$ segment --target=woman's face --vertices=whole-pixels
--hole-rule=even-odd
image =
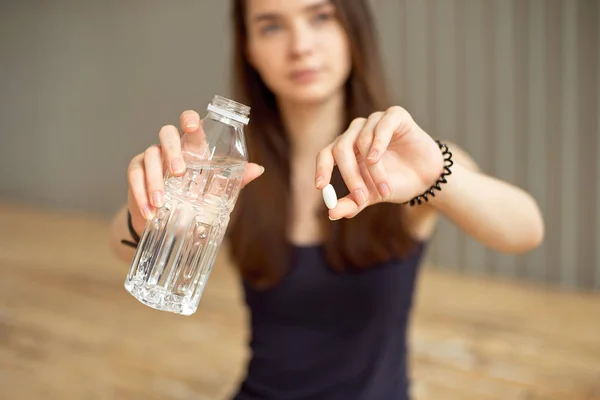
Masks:
[[[268,87],[279,99],[296,103],[312,103],[325,100],[341,91],[351,69],[351,60],[347,35],[338,19],[334,4],[326,0],[246,0],[247,8],[246,16],[248,31],[247,53],[250,62]]]

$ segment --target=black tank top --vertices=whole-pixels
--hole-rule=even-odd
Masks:
[[[250,315],[251,329],[250,348],[251,352],[246,377],[233,400],[269,399],[278,400],[407,400],[409,389],[407,369],[407,331],[418,268],[425,246],[420,242],[413,255],[403,260],[392,260],[365,271],[354,273],[338,273],[329,268],[324,259],[323,249],[319,246],[295,247],[292,268],[281,284],[269,290],[254,290],[244,282],[245,299]]]

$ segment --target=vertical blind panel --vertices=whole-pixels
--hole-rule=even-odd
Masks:
[[[600,7],[596,2],[596,20],[594,25],[597,31],[595,36],[596,40],[595,46],[596,50],[596,64],[593,73],[595,77],[597,90],[596,90],[594,115],[596,115],[596,127],[595,131],[596,149],[594,158],[596,159],[596,172],[595,179],[588,183],[588,193],[592,193],[595,185],[595,228],[594,235],[589,238],[591,246],[595,248],[595,261],[590,268],[595,264],[595,288],[600,289],[600,199],[600,162],[597,157],[600,157],[600,74],[600,67],[600,29],[598,25],[600,24]],[[591,135],[595,134],[592,130]]]
[[[559,171],[562,185],[559,191],[561,211],[560,230],[561,235],[560,240],[561,249],[560,254],[560,280],[570,287],[574,287],[576,283],[576,269],[579,259],[577,249],[577,237],[576,232],[577,209],[575,206],[578,188],[577,169],[577,144],[579,128],[579,122],[577,112],[578,101],[577,96],[577,10],[578,2],[564,1],[562,5],[562,23],[561,38],[563,51],[562,64],[561,91],[561,129],[559,150],[563,156]]]
[[[527,123],[525,132],[522,137],[527,149],[525,169],[526,182],[524,186],[538,202],[541,211],[544,216],[549,214],[547,193],[549,172],[546,154],[549,148],[548,143],[548,117],[546,103],[547,94],[546,89],[546,78],[547,72],[546,65],[548,44],[546,33],[546,0],[533,0],[526,2],[529,9],[528,26],[526,31],[529,54],[525,61],[528,72],[528,79],[523,88],[527,102]],[[544,281],[546,276],[546,267],[549,260],[546,256],[545,245],[527,255],[523,256],[526,278],[536,281]]]
[[[493,35],[494,45],[494,54],[495,66],[493,79],[494,83],[491,95],[494,105],[492,111],[494,115],[493,121],[495,125],[494,134],[489,140],[490,152],[493,156],[494,162],[492,173],[499,178],[516,184],[517,179],[516,162],[517,164],[516,139],[517,127],[515,121],[516,114],[515,71],[515,52],[513,36],[515,19],[513,13],[514,1],[494,0],[487,5],[491,10],[493,17],[492,26],[489,32]],[[505,276],[514,276],[516,264],[515,257],[510,255],[500,255],[495,252],[489,267],[494,268],[496,273]]]
[[[460,0],[462,17],[462,26],[461,35],[456,38],[457,42],[463,41],[465,48],[465,56],[459,67],[465,71],[465,96],[464,101],[466,106],[465,125],[465,134],[459,143],[482,169],[486,169],[486,138],[490,135],[487,131],[487,111],[485,98],[489,91],[486,85],[490,82],[487,78],[485,57],[487,44],[485,32],[487,28],[484,18],[484,9],[486,0],[475,0],[467,4],[464,0]],[[465,237],[464,244],[464,256],[461,261],[464,265],[463,267],[471,272],[480,273],[486,272],[487,258],[486,249],[473,239],[464,235],[459,235]],[[444,67],[440,63],[440,68]]]
[[[546,280],[557,283],[560,279],[558,269],[560,261],[561,234],[560,229],[561,213],[560,202],[561,181],[562,151],[560,145],[562,127],[561,122],[561,102],[562,56],[561,36],[562,28],[561,8],[562,0],[547,0],[545,32],[547,42],[545,67],[546,73],[546,95],[545,100],[547,125],[546,130],[547,150],[546,154],[548,181],[546,196],[548,206],[545,218],[547,227],[545,245],[547,253]]]
[[[514,174],[514,183],[522,188],[528,186],[527,165],[528,149],[529,141],[525,139],[528,137],[528,120],[529,114],[528,83],[530,78],[528,66],[528,58],[530,49],[528,39],[528,31],[530,15],[529,5],[527,1],[512,0],[513,4],[511,18],[513,18],[514,32],[511,39],[514,47],[514,67],[515,71],[514,84],[514,110],[515,114],[513,143],[515,155]],[[514,257],[514,267],[513,276],[520,278],[527,277],[527,257]]]

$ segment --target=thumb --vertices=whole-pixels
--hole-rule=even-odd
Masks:
[[[264,172],[264,167],[261,166],[255,163],[248,163],[242,180],[242,188],[246,186],[246,185],[262,175]]]

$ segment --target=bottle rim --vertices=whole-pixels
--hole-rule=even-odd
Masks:
[[[219,95],[215,95],[211,103],[207,107],[208,110],[216,113],[241,123],[247,125],[249,121],[249,117],[250,107]]]
[[[209,104],[207,108],[208,111],[211,111],[241,123],[245,125],[247,125],[249,121],[249,118],[241,116],[235,113],[231,112],[227,110],[213,105],[214,104]]]

